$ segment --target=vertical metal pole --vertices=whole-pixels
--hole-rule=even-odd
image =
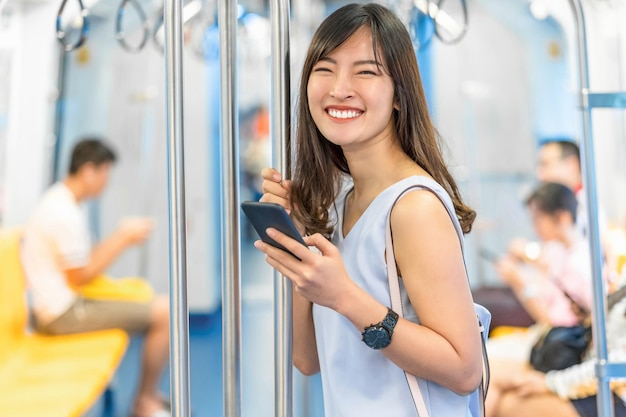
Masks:
[[[63,144],[63,124],[65,108],[66,94],[66,80],[68,56],[59,44],[58,50],[59,54],[59,67],[57,77],[57,96],[55,105],[54,126],[54,135],[55,139],[53,148],[52,161],[52,175],[48,177],[50,182],[46,185],[51,185],[61,178],[60,167],[60,157]],[[2,19],[2,7],[0,7],[0,19]]]
[[[599,368],[605,365],[608,360],[605,319],[606,314],[604,282],[602,276],[602,256],[598,218],[598,204],[595,173],[595,157],[594,153],[591,108],[588,101],[589,84],[588,60],[584,11],[580,0],[570,0],[570,4],[574,14],[577,34],[577,40],[580,100],[583,128],[581,161],[584,186],[587,201],[589,234],[592,263],[593,289],[593,338],[597,355],[596,375],[598,376],[598,385],[597,404],[599,417],[613,417],[613,399],[610,387],[610,378]]]
[[[223,228],[222,233],[222,309],[223,335],[222,339],[224,416],[237,417],[241,414],[241,342],[240,250],[239,210],[238,190],[239,180],[237,132],[236,70],[237,1],[232,0],[221,0],[218,4],[218,21],[220,41],[220,84],[221,92],[220,111],[221,115],[220,124],[222,152],[221,165],[222,178],[221,185],[222,207],[221,211]]]
[[[290,110],[290,64],[289,41],[289,23],[290,13],[288,0],[271,0],[270,5],[270,11],[272,27],[271,37],[272,59],[271,79],[272,85],[270,130],[272,139],[272,165],[281,172],[284,177],[290,178]],[[275,271],[274,276],[274,283],[275,373],[275,417],[291,417],[293,413],[293,378],[292,355],[292,287],[291,282]]]
[[[166,68],[167,124],[168,195],[169,223],[170,264],[170,388],[172,400],[172,414],[177,417],[190,417],[189,378],[189,337],[187,293],[186,248],[186,221],[184,179],[183,84],[183,61],[182,0],[165,0],[164,7],[165,48]]]

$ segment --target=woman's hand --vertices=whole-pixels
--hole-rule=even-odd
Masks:
[[[260,200],[262,202],[269,202],[281,205],[289,214],[291,213],[290,192],[291,181],[287,180],[284,180],[280,172],[272,168],[266,168],[261,171],[261,175],[263,179],[262,187],[263,195]]]
[[[301,260],[300,261],[289,253],[260,241],[255,241],[255,247],[265,253],[268,264],[292,281],[295,291],[312,302],[336,310],[340,310],[346,298],[347,291],[356,286],[349,278],[338,249],[329,241],[320,234],[304,237],[305,243],[318,249],[319,253],[308,249],[300,243],[273,228],[269,228],[267,232],[270,237],[282,245]]]
[[[260,200],[260,202],[268,202],[278,204],[285,208],[286,212],[290,215],[296,227],[300,234],[304,234],[305,230],[304,226],[291,216],[292,209],[290,200],[291,182],[292,181],[283,179],[281,173],[272,168],[264,168],[261,173],[263,180],[262,187],[263,195]]]

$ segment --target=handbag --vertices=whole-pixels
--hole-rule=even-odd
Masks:
[[[553,370],[561,370],[582,362],[582,358],[586,351],[591,340],[591,326],[581,325],[572,326],[559,326],[550,328],[535,344],[531,349],[530,358],[530,363],[533,368],[544,373]]]
[[[536,370],[544,372],[555,370],[561,370],[580,363],[591,341],[591,327],[589,317],[589,312],[585,307],[581,305],[563,288],[557,285],[565,296],[575,306],[582,318],[579,324],[572,326],[555,326],[548,328],[542,336],[536,341],[531,350],[529,361],[531,366]]]
[[[543,334],[531,349],[530,359],[530,363],[533,368],[544,373],[553,370],[561,370],[580,363],[590,344],[592,339],[591,325],[589,324],[589,320],[585,320],[583,324],[572,326],[558,326],[550,328]],[[607,296],[607,309],[610,311],[615,304],[626,297],[626,285]],[[579,310],[586,312],[586,309],[576,303],[562,287],[563,292],[574,304],[578,305]]]
[[[411,189],[420,188],[428,190],[440,199],[451,218],[460,241],[462,251],[464,250],[463,235],[455,216],[451,209],[437,192],[430,186],[422,182],[418,185],[413,185],[404,190],[396,199],[392,205],[387,219],[386,230],[386,253],[387,275],[390,289],[391,307],[400,317],[404,317],[401,292],[393,248],[390,218],[392,209],[400,198]],[[470,395],[470,408],[474,417],[485,417],[485,400],[489,383],[489,363],[485,344],[488,334],[488,329],[491,316],[488,310],[482,306],[474,303],[477,316],[477,328],[481,335],[483,364],[483,378],[477,390]],[[430,415],[416,377],[404,371],[419,417],[430,417]]]

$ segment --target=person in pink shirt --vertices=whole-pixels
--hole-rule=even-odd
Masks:
[[[558,183],[545,183],[536,188],[527,199],[526,203],[532,220],[535,232],[540,240],[539,246],[535,252],[526,250],[520,253],[514,242],[508,255],[499,260],[496,265],[499,275],[512,289],[526,310],[536,322],[554,326],[569,326],[577,324],[582,316],[591,310],[592,295],[590,254],[587,243],[576,226],[577,202],[574,192],[566,186]]]

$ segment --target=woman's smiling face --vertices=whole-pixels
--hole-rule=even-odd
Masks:
[[[361,28],[344,43],[327,55],[321,58],[314,66],[307,84],[308,102],[312,117],[319,130],[327,140],[346,149],[380,138],[394,138],[393,112],[394,108],[394,84],[385,67],[386,63],[377,61],[373,48],[371,32],[366,28]]]

